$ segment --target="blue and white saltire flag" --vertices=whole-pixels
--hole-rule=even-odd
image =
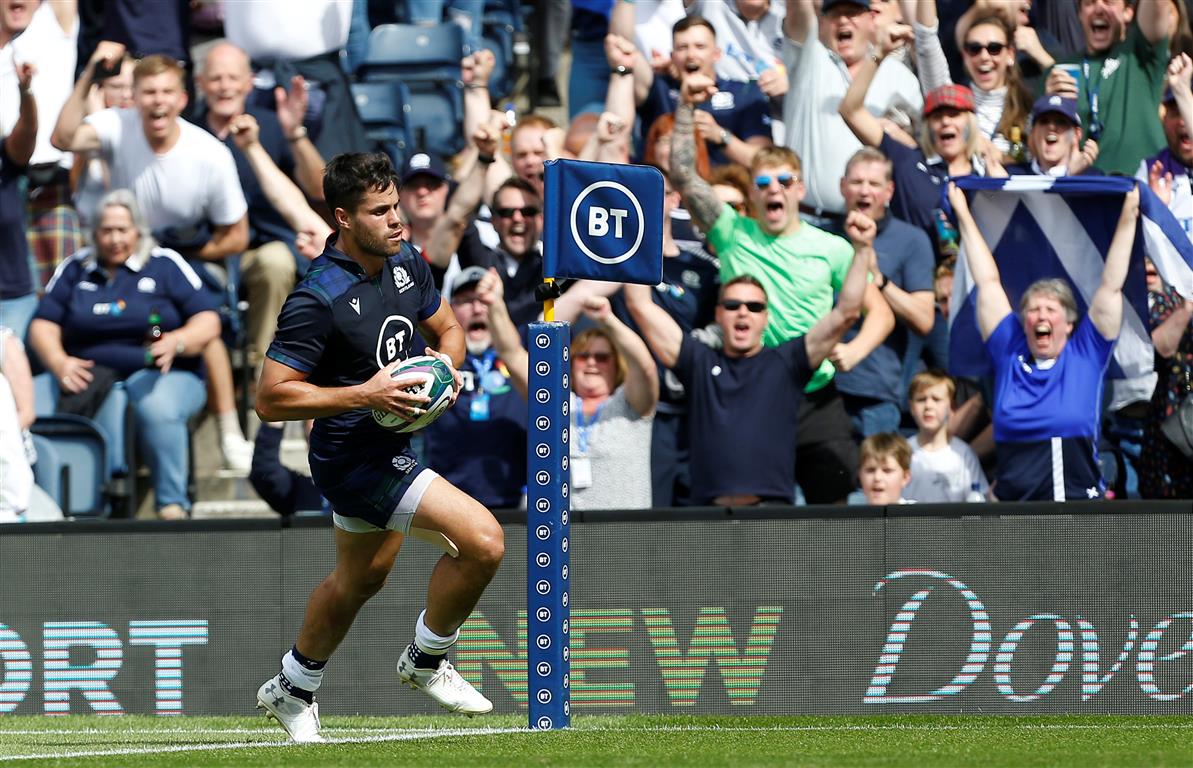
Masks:
[[[972,213],[995,258],[1006,294],[1016,311],[1023,291],[1037,279],[1065,277],[1073,288],[1081,318],[1100,283],[1105,257],[1120,216],[1123,196],[1137,182],[1121,177],[1079,177],[1013,176],[1005,179],[965,177],[954,180],[967,194]],[[1183,296],[1193,297],[1193,244],[1170,211],[1145,185],[1141,185],[1141,216],[1124,292],[1126,300],[1123,324],[1108,375],[1117,378],[1142,376],[1154,370],[1143,256],[1151,258],[1162,278]],[[989,364],[976,322],[976,289],[966,264],[963,244],[958,258],[950,307],[950,373],[960,376],[979,377],[989,372]]]

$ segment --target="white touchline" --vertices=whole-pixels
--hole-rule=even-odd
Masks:
[[[173,753],[298,746],[287,740],[255,742],[231,742],[106,750],[84,750],[68,752],[53,752],[34,754],[0,756],[0,761],[64,759],[97,756],[121,756],[141,754]],[[527,728],[478,728],[434,731],[421,730],[414,732],[409,731],[350,738],[328,738],[326,744],[345,744],[418,740],[435,738],[529,732]],[[161,733],[161,731],[152,730],[137,732],[143,734]],[[119,736],[121,732],[110,732]]]

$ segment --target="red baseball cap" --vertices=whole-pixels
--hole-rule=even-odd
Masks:
[[[934,89],[927,94],[924,101],[923,116],[926,117],[935,111],[944,108],[953,108],[964,111],[975,112],[974,98],[971,89],[963,85],[949,84]]]

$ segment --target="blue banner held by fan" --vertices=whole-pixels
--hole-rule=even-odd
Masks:
[[[589,279],[655,285],[662,281],[663,177],[654,167],[569,160],[553,160],[545,163],[544,277]]]

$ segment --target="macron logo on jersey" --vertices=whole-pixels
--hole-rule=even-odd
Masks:
[[[350,300],[349,304],[358,316],[360,315],[360,298],[355,297]]]
[[[399,266],[395,266],[392,273],[395,285],[399,293],[405,292],[413,286],[413,282],[411,277],[404,267]]]

